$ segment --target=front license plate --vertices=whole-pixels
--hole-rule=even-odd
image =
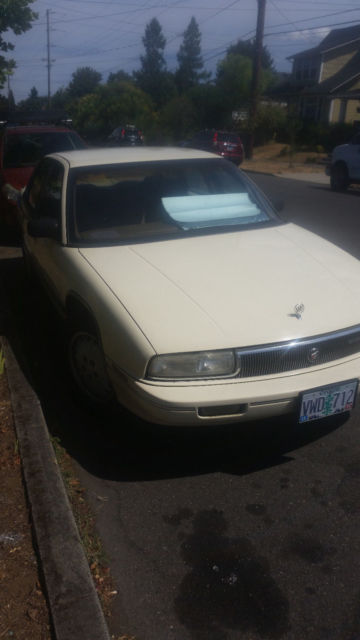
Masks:
[[[354,406],[357,392],[358,380],[354,380],[319,388],[305,392],[301,398],[301,404],[299,422],[301,423],[327,417],[331,415],[351,410]]]

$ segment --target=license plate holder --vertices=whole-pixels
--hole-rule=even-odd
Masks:
[[[329,416],[348,411],[354,408],[357,394],[359,380],[355,379],[309,390],[301,394],[300,403],[299,422],[302,423],[324,418]]]

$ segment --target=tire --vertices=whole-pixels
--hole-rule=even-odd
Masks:
[[[342,164],[336,164],[331,168],[330,179],[330,185],[332,190],[341,192],[346,191],[349,185],[349,181],[348,172],[346,165]]]
[[[115,396],[109,379],[107,374],[104,354],[101,343],[96,333],[91,330],[78,328],[72,330],[68,344],[68,357],[71,373],[77,387],[83,395],[94,404],[98,406],[109,406],[113,404]]]

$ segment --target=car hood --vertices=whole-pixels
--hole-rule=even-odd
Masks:
[[[321,238],[293,224],[286,224],[275,227],[113,247],[80,249],[81,254],[123,304],[149,340],[157,353],[249,346],[323,334],[355,325],[360,322],[360,264],[358,260]],[[305,306],[301,318],[295,316],[295,305]]]

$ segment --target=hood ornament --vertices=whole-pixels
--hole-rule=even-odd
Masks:
[[[290,317],[295,317],[299,320],[302,319],[302,314],[304,313],[305,309],[305,307],[303,303],[299,303],[301,304],[296,304],[294,308],[294,313],[289,314]]]

